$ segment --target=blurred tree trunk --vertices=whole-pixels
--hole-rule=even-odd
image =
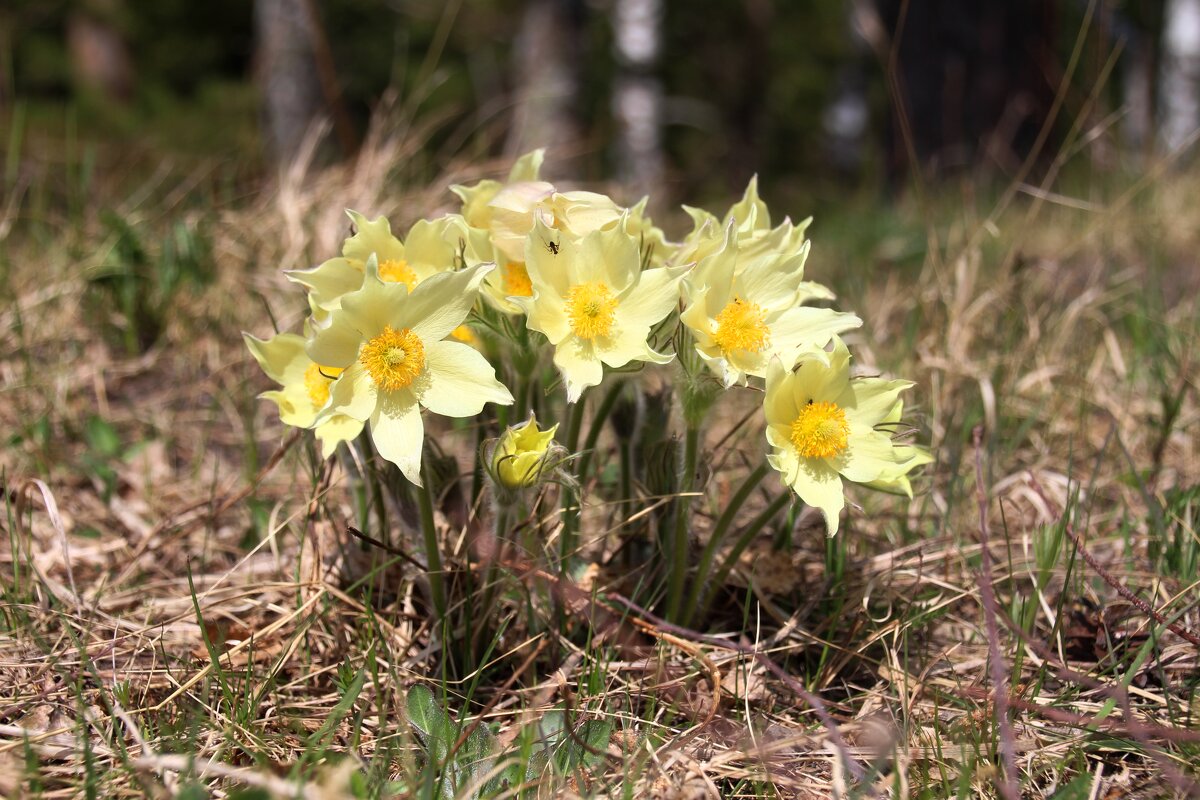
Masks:
[[[133,64],[126,43],[117,26],[117,22],[124,10],[122,0],[90,0],[80,4],[72,10],[67,19],[67,42],[74,79],[81,87],[101,94],[105,99],[122,103],[131,100],[135,85]]]
[[[655,72],[660,49],[663,9],[661,0],[615,0],[613,8],[613,27],[619,69],[614,90],[613,105],[618,128],[618,177],[638,197],[660,188],[663,175],[661,129],[663,93],[661,84]]]
[[[1200,0],[1168,0],[1165,10],[1161,86],[1162,118],[1160,132],[1163,145],[1170,150],[1181,147],[1200,127]]]
[[[514,156],[543,146],[548,150],[544,176],[552,178],[563,170],[564,161],[575,155],[581,139],[574,102],[579,92],[579,72],[581,40],[579,20],[583,9],[573,0],[531,0],[526,5],[514,49],[515,54],[516,108],[506,147],[507,152]]]
[[[354,132],[342,105],[332,58],[312,0],[255,0],[256,76],[261,98],[264,140],[269,154],[277,164],[286,165],[294,159],[314,123],[324,117],[331,117],[343,155],[349,155],[355,147]]]

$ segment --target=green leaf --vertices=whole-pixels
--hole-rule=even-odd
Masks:
[[[121,440],[115,429],[109,423],[99,416],[90,416],[87,422],[85,434],[89,447],[94,453],[109,458],[115,458],[121,451]]]
[[[366,680],[366,669],[361,669],[321,726],[308,738],[308,744],[310,748],[322,742],[333,730],[345,715],[349,712],[361,691]]]
[[[438,781],[432,777],[426,781],[428,786],[440,783],[442,796],[449,799],[455,797],[457,785],[453,769],[442,772],[442,766],[457,739],[457,728],[446,712],[437,701],[428,687],[418,684],[408,690],[406,700],[406,711],[408,720],[427,751],[427,768],[437,772]]]
[[[242,789],[236,789],[230,792],[228,796],[229,800],[270,800],[271,796],[265,789],[257,787]]]
[[[176,800],[208,800],[209,794],[205,788],[201,785],[196,783],[189,783],[180,789],[176,795]]]
[[[1082,774],[1077,776],[1067,784],[1058,789],[1050,798],[1050,800],[1087,800],[1090,796],[1094,779],[1091,775]]]
[[[502,790],[503,775],[496,775],[486,780],[483,778],[494,770],[496,745],[494,737],[483,723],[476,726],[455,756],[456,766],[461,770],[459,784],[477,786],[474,797],[495,795]]]

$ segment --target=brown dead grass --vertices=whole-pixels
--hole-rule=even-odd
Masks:
[[[987,247],[958,252],[966,231],[950,229],[944,259],[928,264],[915,282],[894,273],[849,303],[868,323],[854,344],[864,369],[881,362],[916,380],[922,435],[940,456],[915,500],[866,498],[843,534],[849,566],[837,586],[825,574],[825,542],[813,526],[802,526],[789,553],[756,542],[731,578],[734,591],[752,593],[754,611],[743,631],[735,608],[717,609],[713,625],[781,662],[807,667],[806,687],[823,698],[851,755],[883,766],[878,789],[897,797],[959,783],[990,796],[998,769],[978,568],[979,547],[971,427],[984,425],[995,586],[1004,612],[1016,594],[1034,605],[1027,650],[1011,685],[1016,766],[1032,792],[1049,791],[1085,766],[1094,777],[1091,797],[1180,794],[1194,743],[1196,647],[1168,631],[1122,694],[1112,676],[1128,667],[1151,622],[1064,549],[1043,588],[1035,589],[1034,541],[1069,508],[1085,546],[1129,587],[1192,631],[1200,630],[1197,585],[1152,571],[1147,497],[1129,477],[1134,467],[1146,477],[1149,497],[1198,482],[1195,320],[1196,232],[1174,220],[1196,182],[1182,176],[1153,191],[1138,215],[1052,211],[1031,230],[998,230],[1021,241],[1018,268],[1002,272]],[[428,192],[396,194],[386,180],[416,147],[379,131],[355,164],[320,172],[298,165],[254,200],[216,214],[212,231],[219,281],[200,296],[181,298],[164,340],[142,357],[126,358],[84,322],[85,269],[103,260],[106,245],[86,222],[63,248],[37,258],[18,226],[8,233],[14,302],[0,326],[0,426],[18,432],[45,415],[48,438],[21,437],[0,455],[12,515],[3,525],[15,548],[0,551],[0,582],[27,595],[0,638],[0,795],[15,796],[28,786],[23,749],[33,747],[47,797],[75,795],[83,776],[83,737],[101,764],[133,764],[103,784],[112,794],[171,794],[189,768],[171,725],[194,726],[195,773],[213,787],[247,783],[286,795],[289,784],[245,757],[252,750],[276,765],[294,764],[341,695],[332,679],[342,663],[362,664],[365,649],[363,596],[346,588],[380,560],[343,532],[355,518],[344,464],[319,475],[307,438],[291,439],[254,395],[267,385],[244,351],[239,331],[267,332],[269,307],[283,328],[295,328],[304,307],[279,272],[332,254],[345,231],[344,206],[407,220],[450,207],[441,182]],[[565,696],[622,721],[608,770],[591,789],[618,789],[622,762],[641,761],[637,796],[698,797],[730,792],[830,797],[847,779],[829,734],[798,695],[753,657],[651,624],[608,653],[558,641],[559,669],[542,661],[514,686],[481,689],[502,734]],[[438,676],[420,579],[400,564],[374,576],[373,636],[386,668],[369,680],[355,707],[367,709],[355,746],[345,722],[334,733],[334,748],[367,762],[384,741],[409,740],[399,721],[405,686]],[[1164,433],[1161,379],[1146,359],[1163,353],[1131,339],[1125,319],[1147,313],[1151,278],[1172,293],[1163,316],[1144,321],[1178,360],[1161,365],[1168,389],[1181,387],[1181,413]],[[80,431],[96,414],[141,449],[116,463],[117,489],[106,503]],[[214,688],[205,637],[216,645],[224,669],[276,684],[246,720],[235,719]],[[504,658],[520,664],[536,645],[519,626],[508,633]],[[307,784],[307,797],[341,797],[342,772]],[[581,695],[579,682],[602,658],[605,692]],[[464,564],[463,537],[446,527],[448,569]],[[842,597],[840,620],[815,615],[831,591]],[[1000,620],[1009,671],[1020,637]],[[248,550],[242,543],[257,514],[266,538]],[[603,588],[622,577],[602,566],[591,577]],[[731,476],[718,472],[712,490],[727,494]],[[198,623],[189,587],[189,570],[205,625]],[[1119,697],[1117,711],[1095,722],[1111,697]],[[113,686],[127,687],[128,703],[114,704]],[[920,319],[909,348],[906,331],[913,313]],[[595,534],[609,512],[590,514]]]

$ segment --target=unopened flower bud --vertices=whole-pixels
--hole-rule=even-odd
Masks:
[[[516,490],[532,486],[542,480],[544,471],[553,470],[553,464],[548,463],[560,457],[562,449],[552,443],[558,424],[544,430],[540,430],[535,416],[531,415],[529,420],[518,425],[508,427],[497,442],[490,457],[493,476],[498,484],[508,490]]]

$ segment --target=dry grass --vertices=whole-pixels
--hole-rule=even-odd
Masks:
[[[1186,633],[1200,631],[1198,574],[1176,571],[1161,553],[1169,535],[1200,552],[1196,531],[1198,471],[1196,231],[1183,220],[1197,182],[1184,174],[1165,179],[1124,206],[1098,199],[1089,212],[1052,207],[1028,225],[1020,203],[975,244],[976,223],[959,210],[930,220],[895,212],[912,238],[934,229],[942,242],[919,269],[876,270],[870,289],[842,294],[868,324],[856,343],[861,363],[915,378],[923,433],[938,456],[915,500],[871,497],[831,543],[803,516],[788,549],[778,552],[767,535],[750,547],[701,632],[671,628],[604,595],[629,586],[612,554],[619,535],[602,535],[615,511],[595,507],[584,517],[594,568],[583,579],[599,605],[552,576],[509,564],[520,580],[560,594],[573,616],[555,631],[513,615],[479,684],[448,674],[416,569],[345,533],[359,516],[352,462],[319,463],[308,437],[292,438],[254,395],[267,386],[242,347],[239,331],[294,328],[304,308],[278,271],[332,254],[345,229],[342,206],[410,219],[449,205],[448,194],[387,191],[417,145],[379,131],[355,165],[319,172],[300,166],[254,198],[211,209],[188,199],[205,183],[201,174],[172,175],[117,212],[144,231],[183,217],[210,237],[216,282],[173,299],[162,339],[142,355],[127,355],[105,335],[86,276],[112,256],[113,237],[92,214],[34,221],[11,202],[4,221],[8,309],[0,313],[0,422],[8,437],[0,462],[8,502],[0,574],[0,796],[170,795],[200,784],[217,796],[241,785],[309,797],[377,796],[391,778],[419,788],[418,748],[401,714],[408,685],[444,686],[453,708],[480,714],[505,743],[554,704],[617,722],[603,767],[545,790],[671,797],[732,796],[831,797],[861,771],[858,793],[921,797],[994,795],[1019,778],[1028,797],[1176,796],[1195,790],[1197,646],[1149,617],[1085,562],[1080,549]],[[857,244],[823,240],[818,218],[812,276],[834,283]],[[988,618],[997,625],[1011,737],[998,732],[989,660]],[[467,568],[464,519],[442,518],[447,569],[461,578]],[[977,489],[985,492],[991,559],[982,560]],[[737,457],[711,479],[711,497],[727,497]],[[469,455],[471,432],[443,430],[444,446]],[[331,766],[348,754],[372,788],[354,788],[348,768]],[[756,448],[754,422],[726,448]],[[984,428],[979,483],[971,431]],[[813,695],[820,698],[836,733],[813,712]],[[983,602],[981,564],[997,602]]]

